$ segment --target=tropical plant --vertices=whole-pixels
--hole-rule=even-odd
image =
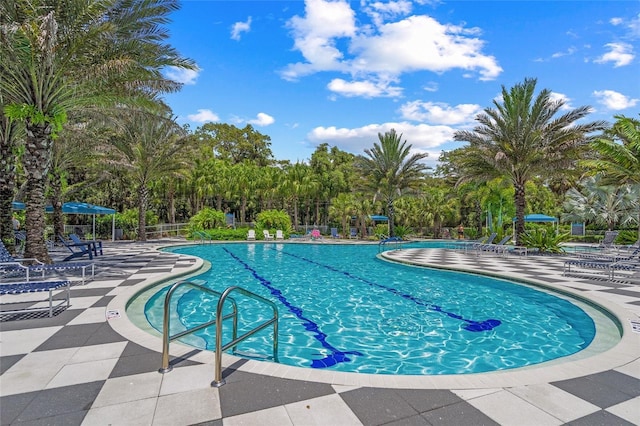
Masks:
[[[210,208],[205,207],[189,219],[189,227],[192,232],[213,229],[220,227],[224,227],[226,223],[224,212]]]
[[[266,210],[261,212],[257,216],[257,222],[258,228],[263,229],[271,230],[278,229],[288,232],[291,230],[291,220],[289,216],[285,211],[281,210]]]
[[[399,225],[395,227],[395,236],[400,238],[402,239],[406,239],[411,233],[412,235],[412,230],[411,228],[400,225]]]
[[[566,250],[560,244],[570,240],[570,233],[559,233],[538,227],[526,230],[521,237],[521,245],[526,246],[529,250],[536,249],[540,253],[562,253]]]
[[[182,173],[185,167],[184,148],[186,140],[184,131],[172,118],[158,115],[152,112],[127,108],[116,122],[117,127],[115,135],[110,140],[111,147],[105,149],[104,158],[111,166],[121,170],[125,170],[133,179],[137,196],[137,204],[139,213],[138,238],[142,241],[146,240],[145,228],[146,224],[145,220],[148,203],[149,189],[152,181],[171,175]]]
[[[494,100],[494,108],[485,108],[483,113],[477,115],[476,120],[479,124],[471,131],[465,130],[457,131],[454,135],[454,140],[470,142],[461,159],[465,172],[460,179],[464,181],[475,179],[488,180],[498,176],[507,176],[515,188],[514,198],[516,213],[516,244],[521,245],[520,236],[525,230],[524,218],[526,209],[526,183],[538,174],[548,174],[554,171],[566,173],[572,169],[578,153],[590,140],[589,134],[605,127],[605,122],[577,123],[591,112],[589,105],[570,110],[557,117],[556,114],[563,110],[566,103],[562,100],[555,100],[550,90],[544,89],[535,97],[536,79],[525,79],[523,83],[517,84],[509,90],[502,86],[502,101]]]
[[[428,166],[420,161],[429,155],[425,153],[410,154],[412,145],[407,145],[407,141],[402,141],[402,134],[398,134],[392,129],[384,134],[378,133],[379,143],[374,143],[373,149],[365,149],[366,156],[360,156],[355,159],[354,165],[359,172],[362,188],[374,194],[374,200],[381,199],[385,204],[387,216],[389,217],[389,234],[394,237],[394,221],[395,217],[394,206],[394,201],[408,191],[415,190],[423,180]]]
[[[613,230],[617,226],[626,226],[633,223],[637,220],[636,214],[638,210],[640,201],[640,185],[633,186],[629,185],[603,185],[603,178],[599,175],[586,178],[581,182],[580,188],[571,188],[567,193],[563,206],[566,213],[562,216],[565,221],[588,221],[605,227],[609,230]]]
[[[125,0],[102,1],[68,0],[16,0],[0,2],[0,15],[3,19],[0,29],[0,90],[4,104],[4,112],[9,118],[23,122],[27,131],[27,144],[22,160],[26,176],[26,222],[27,235],[25,256],[51,261],[42,235],[45,227],[44,209],[46,181],[51,162],[51,150],[56,136],[62,128],[70,111],[100,105],[148,100],[163,92],[178,90],[182,85],[161,76],[160,70],[166,66],[195,69],[193,62],[181,58],[176,51],[164,42],[168,35],[163,27],[169,13],[178,9],[178,0],[151,0],[140,2]]]
[[[584,161],[585,165],[593,167],[602,173],[602,182],[614,185],[626,184],[636,188],[640,186],[640,120],[618,115],[614,124],[603,136],[592,142],[593,148],[600,154],[600,158]],[[640,234],[640,202],[636,212],[635,221],[638,227],[638,231]]]

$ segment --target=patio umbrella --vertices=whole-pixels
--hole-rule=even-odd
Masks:
[[[63,204],[62,209],[62,214],[89,214],[93,216],[93,234],[95,238],[95,223],[96,215],[102,215],[109,214],[113,215],[112,226],[112,241],[115,241],[115,216],[116,210],[109,208],[82,202],[68,202]],[[46,206],[45,211],[50,213],[54,211],[52,206]]]

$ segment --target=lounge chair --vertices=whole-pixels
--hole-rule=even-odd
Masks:
[[[456,243],[457,245],[461,245],[466,251],[471,249],[476,250],[481,246],[486,245],[492,244],[498,233],[492,233],[487,237],[482,239],[476,240],[467,241]]]
[[[563,275],[567,275],[571,274],[571,267],[574,266],[574,274],[576,268],[606,272],[609,277],[613,277],[616,270],[635,270],[640,264],[640,248],[636,248],[629,256],[613,256],[609,258],[589,259],[572,259],[564,262]]]
[[[39,273],[40,277],[44,277],[46,272],[53,272],[58,273],[71,270],[80,270],[82,279],[84,285],[86,278],[88,268],[91,270],[91,277],[95,277],[95,265],[91,262],[66,262],[46,264],[34,258],[25,258],[19,259],[12,256],[0,240],[0,274],[5,274],[10,277],[23,276],[28,283],[32,272]]]
[[[338,229],[336,228],[331,228],[331,237],[334,238],[340,238],[340,235],[338,233]]]
[[[89,243],[94,255],[98,257],[98,254],[103,255],[102,242],[103,241],[95,240],[83,240],[76,234],[71,233],[69,237],[72,241],[74,244],[78,244]]]
[[[513,235],[507,235],[501,240],[497,243],[493,244],[482,244],[477,247],[478,252],[490,252],[498,254],[504,254],[509,246],[505,244],[512,239]]]
[[[349,237],[350,239],[357,238],[357,229],[355,228],[350,228],[350,232]]]
[[[603,239],[599,242],[597,249],[604,251],[610,250],[614,248],[615,248],[614,242],[617,237],[619,233],[619,231],[605,231],[605,235]]]
[[[282,230],[276,230],[275,239],[278,240],[284,240],[284,235]]]
[[[29,293],[44,292],[48,291],[49,295],[48,300],[48,306],[13,310],[3,310],[0,315],[27,312],[48,311],[49,317],[52,317],[54,309],[66,303],[67,309],[70,305],[70,287],[71,281],[67,280],[61,280],[59,281],[38,281],[10,283],[6,284],[0,284],[0,295],[13,295]],[[54,305],[53,300],[53,291],[64,287],[66,295],[65,299],[61,300],[58,304]],[[25,303],[22,299],[19,303]]]
[[[255,241],[256,240],[256,236],[255,231],[254,229],[249,229],[247,235],[247,240],[251,241]]]
[[[88,255],[90,260],[92,260],[94,251],[93,248],[93,244],[86,242],[82,242],[78,243],[67,241],[62,235],[58,235],[59,239],[64,246],[72,253],[62,260],[67,261],[75,258],[85,256],[83,255]]]
[[[264,239],[268,241],[269,240],[273,240],[274,238],[274,236],[267,230],[263,230]]]

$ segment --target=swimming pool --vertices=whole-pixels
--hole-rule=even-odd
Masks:
[[[378,246],[317,244],[219,244],[182,247],[172,251],[198,256],[213,263],[209,271],[195,278],[203,280],[212,288],[221,291],[232,285],[237,285],[277,302],[279,306],[279,361],[284,364],[341,371],[407,375],[475,373],[527,366],[575,354],[588,346],[594,338],[596,328],[593,320],[576,301],[506,281],[481,276],[393,264],[376,259]],[[187,327],[207,321],[215,310],[216,299],[197,291],[185,290],[171,307],[174,325]],[[240,356],[259,358],[271,352],[271,333],[266,330],[239,345]],[[144,307],[147,320],[155,328],[160,330],[162,305],[166,287],[152,290]],[[268,318],[269,311],[241,298],[237,298],[244,324]],[[214,349],[215,329],[211,327],[184,339],[185,343],[204,349]]]

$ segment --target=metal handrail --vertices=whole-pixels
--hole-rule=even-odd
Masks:
[[[385,246],[389,243],[394,242],[395,244],[395,249],[398,249],[399,246],[400,248],[403,240],[401,238],[397,237],[389,237],[382,240],[378,243],[378,252],[382,251],[384,247]]]
[[[158,373],[168,373],[174,368],[169,365],[169,346],[171,341],[215,324],[216,328],[216,345],[215,378],[210,386],[219,387],[226,383],[222,378],[222,367],[221,363],[223,351],[235,346],[242,341],[272,324],[273,324],[273,360],[278,363],[278,313],[277,306],[271,301],[256,294],[237,286],[229,287],[222,293],[203,286],[191,281],[179,281],[174,284],[165,295],[163,321],[163,345],[162,365]],[[182,331],[169,337],[170,325],[170,303],[173,295],[178,288],[185,285],[192,287],[214,295],[219,296],[215,319],[194,327]],[[237,302],[228,295],[235,291],[253,299],[268,304],[273,309],[273,317],[250,330],[241,336],[237,336],[238,321],[237,314]],[[222,325],[224,320],[233,318],[232,341],[222,346]],[[222,311],[227,297],[232,302],[232,312],[223,316]]]
[[[215,376],[214,380],[211,384],[212,387],[219,387],[227,383],[222,377],[222,352],[230,347],[235,346],[242,341],[273,323],[273,360],[278,363],[277,349],[278,351],[278,313],[277,306],[271,301],[237,286],[233,286],[226,289],[222,294],[218,302],[216,313],[216,317],[220,317],[225,302],[230,293],[234,292],[238,292],[249,298],[268,304],[273,309],[273,317],[269,320],[257,326],[240,337],[236,337],[237,328],[237,324],[234,324],[233,340],[225,345],[222,345],[222,321],[216,322],[216,341]]]
[[[169,290],[165,296],[163,318],[162,365],[158,372],[165,373],[172,371],[173,367],[169,365],[169,347],[170,341],[174,340],[197,331],[217,323],[218,316],[212,320],[193,328],[184,330],[172,336],[169,336],[170,328],[170,303],[174,292],[180,287],[186,285],[220,297],[222,293],[203,286],[191,281],[178,281]],[[234,318],[234,334],[237,329],[237,303],[232,299],[232,313],[228,314],[221,319],[224,320],[230,318]]]

